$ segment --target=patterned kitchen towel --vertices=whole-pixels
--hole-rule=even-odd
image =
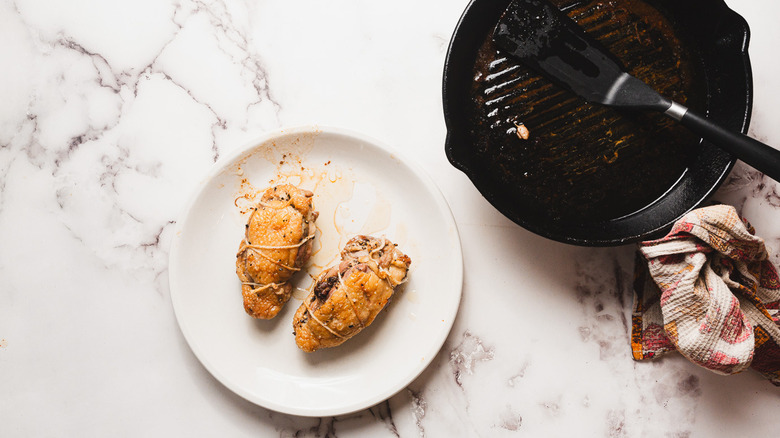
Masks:
[[[693,210],[677,222],[668,235],[661,239],[640,243],[634,283],[635,303],[632,321],[632,347],[634,360],[652,359],[675,349],[694,363],[720,374],[734,374],[751,367],[766,377],[774,384],[780,386],[780,282],[777,271],[770,261],[763,241],[749,224],[740,219],[733,207],[724,204]]]

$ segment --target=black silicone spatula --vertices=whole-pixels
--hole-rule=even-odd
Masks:
[[[613,55],[595,40],[589,37],[579,25],[547,0],[514,0],[502,15],[494,31],[493,38],[497,46],[548,78],[592,103],[633,110],[646,110],[662,112],[677,121],[713,144],[733,154],[738,158],[777,181],[780,181],[780,151],[744,135],[727,130],[689,109],[662,96],[642,81],[624,71]]]

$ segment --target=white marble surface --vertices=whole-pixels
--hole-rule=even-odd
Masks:
[[[629,342],[633,246],[599,249],[566,246],[532,235],[498,214],[445,158],[440,89],[446,46],[466,1],[418,1],[299,0],[223,1],[162,0],[112,1],[0,0],[0,329],[0,436],[427,436],[777,436],[779,391],[752,372],[730,377],[717,376],[676,356],[640,364],[631,360]],[[178,329],[169,298],[167,268],[172,229],[185,199],[218,157],[269,129],[307,122],[356,129],[412,154],[439,184],[452,209],[461,233],[466,268],[461,308],[449,338],[431,366],[405,390],[369,410],[334,418],[290,417],[255,406],[222,387],[195,359]],[[773,0],[728,0],[750,22],[755,95],[751,135],[780,146],[778,57],[780,3]],[[780,186],[739,163],[716,198],[736,205],[767,241],[777,265],[780,252]]]

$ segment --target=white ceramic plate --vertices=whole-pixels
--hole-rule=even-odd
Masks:
[[[308,127],[281,130],[259,138],[217,163],[196,193],[177,224],[171,250],[169,271],[172,302],[179,325],[192,350],[208,371],[224,385],[247,400],[270,409],[295,415],[330,416],[353,412],[377,404],[404,388],[432,361],[448,335],[460,303],[462,283],[462,255],[456,226],[446,201],[430,178],[417,166],[375,140],[342,129]],[[235,273],[235,256],[247,219],[246,212],[254,196],[275,183],[289,182],[315,192],[314,204],[319,213],[313,256],[309,263],[308,274],[315,275],[337,258],[341,247],[353,234],[385,235],[413,260],[408,279],[370,327],[340,346],[307,354],[297,348],[292,331],[292,316],[306,294],[299,289],[277,317],[269,321],[251,319],[243,310],[240,282]],[[292,282],[304,290],[311,282],[310,276],[300,272]]]

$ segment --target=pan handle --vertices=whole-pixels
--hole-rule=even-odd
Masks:
[[[748,136],[730,131],[714,123],[708,119],[674,102],[665,114],[672,118],[677,120],[692,131],[713,144],[729,152],[738,158],[776,181],[780,181],[780,151]]]
[[[471,176],[472,171],[469,165],[469,161],[465,153],[467,147],[463,145],[460,139],[464,137],[463,135],[457,135],[450,130],[448,130],[445,141],[445,151],[448,159],[452,165],[468,175]]]

